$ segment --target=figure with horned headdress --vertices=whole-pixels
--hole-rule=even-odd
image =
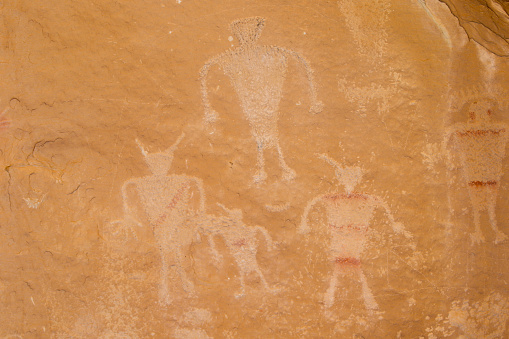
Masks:
[[[475,230],[471,237],[472,243],[478,243],[485,240],[480,227],[480,211],[487,210],[491,227],[495,233],[495,244],[506,240],[507,236],[498,229],[495,211],[500,179],[502,175],[502,162],[505,157],[505,149],[508,141],[507,124],[494,122],[490,119],[496,102],[488,98],[472,100],[469,105],[469,118],[467,123],[458,123],[448,128],[444,138],[443,145],[444,150],[451,141],[457,148],[472,206]]]
[[[363,170],[359,167],[344,167],[323,153],[320,157],[334,167],[337,180],[345,187],[345,193],[331,193],[319,195],[310,201],[304,211],[299,228],[299,233],[306,233],[310,231],[308,223],[308,216],[313,207],[321,202],[325,207],[327,226],[327,232],[330,237],[329,256],[334,265],[333,271],[328,289],[325,295],[325,307],[330,308],[334,303],[334,297],[339,276],[360,279],[364,304],[368,310],[378,310],[378,305],[369,287],[361,265],[361,255],[364,250],[368,235],[370,225],[375,209],[380,207],[385,210],[393,229],[397,233],[403,233],[408,239],[412,236],[406,231],[401,223],[396,222],[386,203],[380,197],[354,192],[355,186],[362,180]]]
[[[183,288],[187,293],[192,293],[194,289],[193,283],[188,279],[182,266],[183,262],[183,251],[188,250],[196,233],[194,226],[187,221],[195,215],[203,213],[205,209],[205,195],[201,179],[185,175],[167,175],[173,160],[173,154],[184,135],[183,133],[173,146],[162,152],[154,153],[148,153],[137,139],[136,141],[152,174],[144,177],[129,179],[122,186],[124,217],[124,224],[142,226],[138,220],[136,208],[129,203],[129,187],[134,187],[151,226],[160,251],[162,265],[161,276],[161,297],[164,302],[169,302],[168,277],[170,265],[175,266],[181,280]]]
[[[310,112],[317,113],[322,110],[323,104],[317,100],[317,96],[313,78],[313,72],[305,58],[296,52],[281,47],[260,45],[256,43],[264,26],[265,19],[260,17],[252,17],[233,21],[230,26],[232,33],[239,39],[240,46],[229,50],[209,60],[200,71],[202,98],[205,110],[205,122],[214,122],[219,115],[212,109],[208,98],[207,77],[210,68],[217,63],[229,78],[239,98],[242,108],[251,128],[251,132],[257,144],[257,172],[254,177],[254,183],[261,183],[266,179],[264,151],[268,149],[276,150],[282,171],[284,180],[292,180],[296,175],[295,171],[286,164],[279,142],[278,130],[279,106],[282,95],[282,89],[287,70],[287,57],[292,57],[304,66],[310,88],[311,104]]]

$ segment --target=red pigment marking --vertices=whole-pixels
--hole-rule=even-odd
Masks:
[[[350,194],[335,194],[325,195],[324,198],[327,199],[335,201],[338,200],[349,199],[368,200],[368,196],[358,193],[352,193]]]
[[[246,241],[245,239],[241,239],[233,243],[234,247],[235,246],[241,247],[247,245]]]
[[[360,266],[361,264],[361,263],[360,259],[351,257],[337,257],[334,261],[336,262],[334,263],[341,265],[356,266]]]
[[[468,130],[464,132],[457,132],[459,136],[463,137],[466,136],[484,136],[490,134],[498,135],[503,132],[505,132],[505,129],[495,130],[490,130],[492,129],[488,130]]]
[[[4,119],[0,119],[0,129],[6,129],[10,127],[11,123],[11,121],[9,120]]]
[[[497,181],[472,181],[467,184],[470,186],[482,187],[487,186],[492,186],[497,184]]]
[[[164,208],[169,212],[174,209],[176,205],[182,198],[184,192],[189,186],[188,184],[184,184],[177,192],[174,196],[170,203]],[[164,213],[156,220],[155,225],[158,225],[165,221],[167,217],[167,213]]]
[[[329,227],[332,228],[339,230],[343,230],[344,229],[357,231],[361,232],[362,230],[364,233],[367,232],[368,228],[366,225],[362,224],[351,224],[338,226],[333,224],[329,224]]]

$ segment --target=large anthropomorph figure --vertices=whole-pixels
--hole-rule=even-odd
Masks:
[[[330,237],[329,250],[329,257],[334,266],[328,290],[325,295],[324,303],[326,308],[330,308],[334,303],[334,297],[339,276],[343,278],[347,277],[360,280],[365,307],[369,310],[378,310],[378,305],[369,287],[361,265],[361,256],[364,250],[375,209],[380,207],[385,210],[393,229],[397,233],[402,233],[410,239],[411,235],[404,229],[402,224],[396,222],[387,205],[382,199],[376,196],[354,192],[354,187],[361,181],[363,173],[361,167],[343,167],[332,159],[325,155],[320,156],[335,168],[338,181],[345,186],[345,193],[330,193],[317,196],[309,202],[303,214],[298,233],[306,233],[310,231],[308,224],[308,216],[313,207],[320,203],[325,206],[328,233]]]
[[[487,210],[491,227],[495,233],[495,244],[503,241],[508,237],[498,229],[495,211],[500,180],[502,173],[502,162],[505,157],[505,150],[508,139],[507,124],[493,122],[491,118],[494,102],[487,98],[472,101],[469,106],[469,118],[467,123],[458,123],[450,127],[446,133],[443,145],[445,149],[450,142],[455,145],[462,167],[472,206],[475,231],[471,236],[472,242],[477,243],[485,240],[480,227],[480,211]]]
[[[217,119],[218,115],[211,107],[208,96],[207,77],[210,68],[215,64],[219,65],[230,80],[240,100],[241,106],[248,121],[257,145],[257,172],[254,177],[255,183],[261,183],[266,179],[264,149],[275,149],[278,154],[279,162],[283,172],[283,179],[291,180],[296,176],[295,171],[286,164],[279,142],[278,130],[279,106],[282,95],[282,90],[287,70],[287,57],[292,57],[302,64],[305,68],[310,89],[311,103],[311,112],[316,113],[321,111],[323,104],[317,100],[317,96],[313,78],[313,72],[308,63],[301,55],[296,52],[279,47],[258,45],[257,41],[264,26],[264,19],[259,17],[252,17],[238,20],[231,23],[231,32],[239,39],[240,46],[229,50],[209,60],[200,71],[202,98],[205,111],[205,120],[212,123]]]
[[[124,204],[124,223],[131,225],[136,224],[141,226],[136,207],[129,203],[129,191],[132,186],[140,198],[142,206],[148,218],[149,223],[152,228],[160,252],[162,264],[161,281],[161,297],[163,302],[170,302],[168,283],[169,266],[175,266],[181,280],[184,290],[188,293],[192,293],[194,289],[193,283],[188,279],[182,266],[183,262],[183,251],[188,250],[196,234],[196,227],[188,221],[196,215],[204,213],[205,207],[205,198],[202,179],[184,175],[167,175],[173,160],[173,154],[183,134],[172,147],[162,152],[149,154],[138,141],[137,141],[147,164],[153,174],[143,177],[130,179],[125,182],[122,188],[122,192]]]

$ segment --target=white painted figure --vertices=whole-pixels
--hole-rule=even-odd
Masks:
[[[508,140],[507,125],[503,123],[492,122],[491,115],[496,103],[487,98],[471,101],[469,108],[469,118],[467,123],[458,123],[450,127],[446,132],[443,143],[444,150],[452,141],[458,154],[468,189],[470,200],[472,205],[475,230],[471,237],[473,243],[479,243],[485,240],[480,227],[480,219],[481,211],[487,210],[491,227],[495,233],[495,244],[506,240],[507,236],[498,229],[495,211],[500,179],[502,175],[502,162],[505,157],[505,150]]]
[[[230,80],[240,100],[241,106],[248,121],[257,145],[257,172],[254,177],[255,183],[261,183],[266,179],[264,151],[268,149],[275,149],[278,154],[279,162],[283,172],[283,179],[290,181],[297,175],[286,163],[279,142],[278,128],[279,106],[282,95],[282,90],[287,70],[287,57],[292,57],[304,66],[310,88],[311,104],[310,112],[317,113],[322,110],[323,104],[317,100],[317,96],[313,78],[313,72],[306,59],[298,53],[281,47],[257,45],[257,41],[264,26],[264,18],[258,17],[252,17],[233,21],[230,26],[232,33],[239,39],[240,46],[229,50],[209,60],[200,71],[202,98],[205,110],[205,122],[213,122],[217,119],[218,115],[212,108],[208,98],[207,77],[210,68],[214,65],[219,65]]]
[[[128,190],[132,186],[140,198],[142,206],[147,216],[159,248],[162,262],[161,281],[161,297],[163,302],[170,302],[168,286],[168,277],[170,265],[175,265],[184,289],[188,293],[194,292],[194,284],[188,279],[182,266],[183,260],[183,252],[188,250],[196,233],[196,227],[188,221],[196,214],[203,213],[205,209],[205,197],[202,180],[198,178],[185,175],[167,175],[172,163],[174,151],[184,135],[182,134],[174,145],[162,152],[156,153],[148,153],[137,139],[138,145],[152,174],[144,177],[127,180],[122,187],[124,214],[123,224],[142,226],[137,217],[135,207],[129,204]]]
[[[361,266],[361,258],[367,239],[370,225],[375,209],[380,207],[384,209],[395,232],[404,234],[407,238],[411,238],[410,234],[406,231],[401,223],[396,222],[386,203],[380,197],[354,192],[355,186],[362,180],[363,170],[359,167],[344,167],[323,153],[319,156],[335,168],[337,180],[345,187],[345,193],[331,193],[319,195],[310,201],[304,211],[298,233],[306,233],[310,231],[308,223],[308,216],[313,207],[320,203],[326,207],[327,231],[330,236],[329,257],[334,266],[328,290],[326,291],[324,303],[326,308],[330,308],[334,303],[334,297],[339,277],[359,278],[365,306],[369,310],[378,310],[378,305],[368,285],[366,277]]]
[[[196,223],[200,231],[208,235],[215,262],[220,262],[222,258],[216,249],[213,237],[217,235],[223,238],[238,267],[240,275],[241,293],[237,294],[237,298],[245,295],[245,277],[251,273],[256,273],[259,277],[266,290],[274,291],[269,286],[258,264],[257,258],[258,244],[257,233],[259,232],[263,235],[267,245],[267,250],[273,250],[273,244],[272,239],[266,229],[260,226],[247,226],[242,222],[243,216],[241,210],[237,209],[230,210],[218,203],[228,214],[227,216],[202,215],[196,219]]]

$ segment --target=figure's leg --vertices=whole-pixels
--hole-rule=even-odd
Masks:
[[[325,293],[324,302],[326,308],[330,308],[334,303],[334,296],[336,288],[337,279],[339,274],[339,269],[335,266],[334,269],[332,277],[331,276],[329,287]]]
[[[183,260],[181,252],[179,248],[175,248],[176,265],[177,269],[177,273],[178,273],[182,283],[183,289],[188,293],[193,293],[194,291],[194,284],[188,279],[182,264]]]
[[[259,141],[257,141],[257,172],[254,177],[254,183],[257,184],[261,183],[266,180],[267,176],[267,173],[265,172],[265,168],[264,153],[263,155],[264,149],[263,142]]]
[[[490,200],[488,203],[488,212],[490,221],[490,225],[493,230],[494,231],[496,236],[495,240],[495,244],[501,243],[507,239],[507,235],[506,235],[498,229],[495,211],[496,198],[494,202]]]
[[[468,190],[473,211],[473,215],[475,231],[470,234],[472,244],[477,244],[485,241],[484,237],[482,234],[480,226],[480,214],[481,210],[485,209],[486,200],[484,194],[486,193],[477,187],[473,187],[469,185]]]
[[[377,303],[367,283],[367,280],[362,270],[360,268],[359,273],[362,287],[362,291],[365,305],[368,310],[374,310],[379,308]]]
[[[245,281],[244,283],[245,272],[242,270],[239,271],[240,276],[241,292],[236,294],[235,295],[236,298],[239,298],[245,296]]]
[[[474,223],[475,229],[474,233],[470,234],[472,243],[477,244],[485,241],[485,239],[481,231],[480,224],[480,211],[478,207],[473,205]]]
[[[256,268],[255,266],[254,270],[259,276],[261,280],[263,285],[264,285],[265,289],[270,290],[272,290],[271,289],[268,284],[264,277],[264,276],[261,271],[257,264],[256,263]]]
[[[159,297],[161,302],[165,304],[170,304],[172,300],[171,299],[169,291],[168,281],[169,269],[168,253],[160,249],[162,265],[161,270],[161,285],[159,291]]]
[[[284,160],[284,157],[278,141],[276,144],[280,165],[283,171],[283,178],[285,181],[289,181],[293,180],[296,176],[296,172],[288,166]]]

